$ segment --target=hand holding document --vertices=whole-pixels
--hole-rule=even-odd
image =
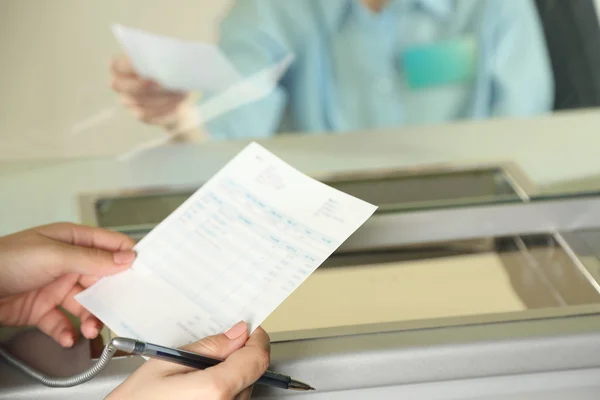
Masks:
[[[171,135],[144,143],[119,157],[120,160],[126,160],[141,152],[168,142],[172,136],[197,130],[208,122],[237,108],[261,99],[273,91],[296,57],[290,54],[250,76],[243,76],[216,45],[192,42],[161,36],[116,24],[113,28],[113,33],[130,59],[136,72],[139,76],[156,82],[163,88],[171,91],[188,93],[194,91],[211,93],[210,99],[186,112],[186,120],[174,123],[175,128],[169,129]]]
[[[247,322],[252,332],[274,310],[357,229],[374,213],[376,207],[316,181],[299,172],[256,143],[248,146],[136,245],[137,259],[129,270],[102,280],[76,297],[79,302],[119,335],[170,346],[180,346],[223,331],[240,321]]]

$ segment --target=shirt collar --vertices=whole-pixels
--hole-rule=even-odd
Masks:
[[[444,19],[450,16],[454,8],[454,0],[413,0],[415,4],[420,7],[424,10],[434,15],[435,17]]]
[[[434,18],[445,19],[449,18],[454,10],[455,6],[456,0],[389,0],[389,4],[384,8],[383,12],[385,12],[387,7],[393,10],[407,10],[406,6],[420,8],[427,13],[431,14]],[[339,30],[344,22],[351,14],[360,13],[366,13],[361,9],[365,6],[361,5],[361,0],[346,0],[346,3],[339,3],[346,5],[337,9],[337,20],[334,24]],[[324,3],[327,4],[335,4],[337,3],[330,0],[322,0],[325,1],[331,1],[331,3]],[[332,7],[325,7],[328,9]]]

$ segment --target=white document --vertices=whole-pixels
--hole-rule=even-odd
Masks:
[[[113,33],[131,60],[136,72],[141,76],[155,81],[165,88],[175,91],[221,91],[241,81],[242,76],[216,45],[185,41],[153,34],[140,30],[117,25],[113,25]]]
[[[79,302],[119,335],[170,346],[180,346],[226,330],[239,321],[248,322],[251,332],[357,229],[374,213],[376,207],[325,185],[299,172],[256,143],[248,146],[136,245],[137,258],[132,267],[123,273],[103,279],[76,297]]]

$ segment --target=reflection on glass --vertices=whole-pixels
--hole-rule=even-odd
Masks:
[[[592,304],[600,304],[600,294],[596,289],[597,285],[582,268],[578,259],[550,235],[480,239],[472,242],[453,243],[434,247],[423,247],[348,256],[334,256],[321,267],[268,318],[264,325],[269,332],[276,333],[326,328],[336,328],[370,324],[471,317],[470,323],[477,321],[477,317],[504,314],[500,320],[511,319],[505,315],[545,309],[559,309]],[[464,319],[458,323],[468,322]]]
[[[423,171],[410,174],[398,172],[378,177],[363,177],[357,176],[350,178],[337,180],[327,183],[335,188],[358,198],[379,206],[378,213],[417,210],[472,204],[478,204],[501,201],[516,201],[523,200],[533,194],[527,192],[530,188],[527,182],[521,182],[522,176],[518,178],[505,169],[499,168],[477,168],[461,170],[459,169],[443,171]]]

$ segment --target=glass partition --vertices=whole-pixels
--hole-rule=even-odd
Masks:
[[[598,154],[600,147],[600,34],[597,1],[511,0],[414,1],[410,0],[279,1],[181,0],[175,8],[170,1],[108,0],[99,2],[3,0],[0,15],[0,89],[0,230],[5,234],[42,224],[66,220],[121,231],[138,241],[174,210],[247,141],[259,140],[281,157],[329,185],[379,206],[376,217],[436,210],[472,210],[476,208],[598,196],[600,185]],[[596,232],[548,232],[493,236],[377,249],[362,249],[357,253],[337,252],[264,323],[276,340],[512,320],[600,313]],[[256,96],[249,95],[242,83],[275,65],[283,65]],[[117,25],[142,31],[145,39],[131,47],[112,29]],[[213,55],[199,60],[192,49],[200,46]],[[166,51],[152,37],[157,34],[170,43]],[[101,339],[92,343],[96,357],[102,344]],[[229,82],[218,73],[233,70]],[[2,327],[0,335],[10,336],[14,331]]]
[[[179,8],[166,1],[155,1],[150,9],[143,0],[120,2],[115,0],[83,5],[74,0],[55,0],[53,8],[16,0],[6,0],[3,9],[3,39],[0,46],[5,72],[0,78],[3,90],[0,147],[2,158],[11,159],[111,155],[120,154],[156,139],[159,132],[174,134],[179,138],[222,141],[270,138],[284,134],[313,136],[362,132],[386,129],[399,136],[416,135],[408,128],[452,124],[460,121],[533,118],[566,110],[595,108],[600,104],[600,35],[595,0],[564,1],[536,0],[501,2],[488,0],[458,1],[349,0],[333,3],[294,1],[283,5],[276,2],[222,0],[207,2],[187,0]],[[285,60],[262,94],[249,97],[237,83]],[[217,47],[199,56],[191,43]],[[36,25],[36,37],[27,27]],[[141,31],[149,36],[135,36]],[[222,105],[215,111],[215,101]]]
[[[570,315],[593,314],[600,312],[600,284],[591,273],[591,268],[597,268],[598,260],[593,256],[575,252],[570,242],[550,232],[546,235],[530,235],[479,239],[470,241],[440,243],[379,251],[335,255],[322,266],[265,321],[264,326],[278,340],[394,330],[415,329],[533,319],[562,317]]]

